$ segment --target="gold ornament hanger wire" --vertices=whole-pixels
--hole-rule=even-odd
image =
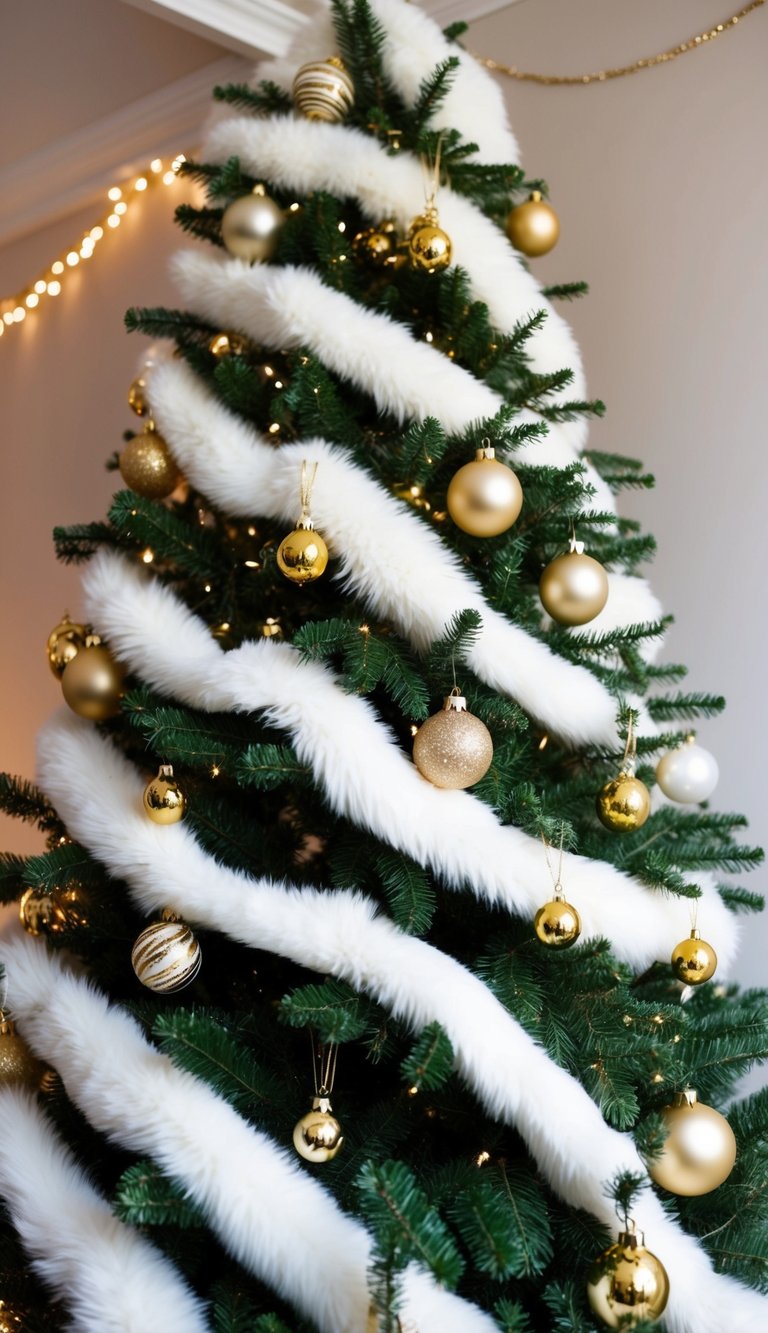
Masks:
[[[335,1081],[338,1052],[338,1043],[329,1043],[326,1047],[320,1042],[315,1043],[314,1036],[310,1035],[312,1048],[314,1089],[316,1097],[328,1097],[332,1094]]]
[[[318,469],[318,461],[312,463],[311,472],[307,460],[303,460],[301,465],[300,498],[301,511],[300,520],[309,519],[311,511],[311,497]]]
[[[613,80],[672,62],[679,57],[710,44],[721,35],[732,30],[746,17],[763,6],[767,0],[753,0],[729,18],[677,45],[650,57],[640,58],[630,64],[581,75],[550,75],[523,71],[514,66],[507,65],[473,51],[468,52],[482,65],[489,70],[520,81],[530,82],[546,86],[583,86]]]
[[[558,866],[556,875],[551,862],[549,853],[552,845],[547,839],[543,831],[541,833],[547,867],[552,879],[555,899],[562,899],[564,895],[562,880],[562,875],[564,851],[565,822],[561,826],[561,834],[559,846]]]
[[[437,217],[437,198],[440,182],[440,175],[443,135],[441,131],[438,139],[434,159],[429,155],[422,155],[421,163],[425,197],[425,214],[429,217]]]
[[[635,715],[633,711],[629,710],[628,715],[627,736],[625,748],[621,766],[621,772],[633,775],[635,771],[637,762],[637,741],[635,727]]]

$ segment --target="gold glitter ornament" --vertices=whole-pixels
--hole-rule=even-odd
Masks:
[[[539,594],[545,610],[557,623],[571,627],[583,625],[594,619],[603,609],[608,599],[609,589],[608,577],[604,568],[598,561],[584,552],[584,543],[572,538],[569,551],[558,556],[549,563],[542,573],[539,584]]]
[[[295,106],[306,119],[328,122],[340,122],[347,116],[354,103],[354,84],[341,59],[335,55],[326,60],[309,62],[301,66],[295,76],[292,87],[292,94]]]
[[[87,909],[82,886],[77,880],[69,880],[65,884],[52,887],[50,891],[45,892],[36,887],[29,887],[21,897],[19,904],[19,921],[26,931],[34,936],[47,935],[56,935],[88,925]]]
[[[119,469],[125,484],[138,495],[143,498],[155,500],[166,498],[175,490],[181,479],[181,474],[166,442],[160,434],[150,425],[143,433],[130,440],[119,455]]]
[[[476,450],[475,459],[461,467],[452,478],[447,491],[447,509],[454,523],[465,532],[477,537],[492,537],[507,531],[518,518],[523,502],[523,493],[519,480],[511,468],[497,459],[489,441],[484,441],[482,447]]]
[[[38,1088],[43,1072],[43,1065],[34,1056],[17,1031],[14,1023],[0,1009],[0,1087],[21,1086],[34,1090]]]
[[[302,463],[300,490],[301,513],[295,528],[281,542],[276,553],[276,559],[279,569],[290,581],[301,584],[313,581],[323,574],[327,566],[329,555],[327,547],[322,537],[315,531],[310,512],[310,500],[318,465],[315,461],[310,476],[306,459]]]
[[[50,669],[57,678],[61,678],[65,668],[85,645],[90,630],[87,625],[72,622],[66,611],[61,620],[49,634],[47,642],[47,653]]]
[[[541,257],[553,249],[559,239],[560,225],[556,212],[543,198],[541,192],[533,190],[528,200],[514,207],[508,215],[506,222],[507,236],[517,250],[531,258]]]
[[[234,256],[250,263],[271,260],[277,249],[280,232],[284,223],[284,213],[278,204],[267,194],[263,185],[257,184],[251,193],[234,200],[225,210],[222,220],[222,239],[227,250]]]
[[[155,778],[151,779],[145,788],[143,795],[143,808],[151,820],[158,825],[170,825],[182,820],[186,807],[186,799],[183,791],[174,777],[172,765],[161,765]]]
[[[671,964],[676,977],[685,984],[694,986],[704,983],[714,975],[717,965],[717,956],[713,947],[702,939],[698,929],[692,929],[689,937],[681,941],[673,950]]]
[[[596,810],[601,823],[609,830],[619,832],[629,832],[640,828],[646,821],[650,813],[651,805],[650,793],[644,783],[628,771],[622,771],[617,777],[604,785],[598,793],[596,799]]]
[[[625,1328],[642,1321],[654,1322],[660,1317],[666,1306],[669,1294],[669,1280],[665,1269],[660,1260],[645,1247],[643,1233],[632,1228],[619,1233],[618,1242],[607,1249],[594,1261],[588,1277],[587,1292],[590,1307],[608,1328]]]
[[[166,909],[161,920],[151,924],[142,931],[135,941],[131,955],[133,969],[139,981],[149,989],[157,993],[170,994],[182,989],[194,980],[200,969],[202,957],[199,943],[193,933],[170,909]]]
[[[138,416],[143,417],[149,413],[149,405],[146,393],[146,382],[143,377],[139,376],[133,380],[130,386],[128,394],[128,403],[133,412]]]
[[[464,789],[478,782],[487,772],[493,757],[493,746],[490,733],[482,721],[467,711],[466,700],[455,686],[453,692],[444,698],[442,709],[427,719],[417,731],[413,745],[413,759],[420,773],[437,787],[445,789]]]
[[[312,1098],[312,1109],[296,1123],[293,1133],[293,1143],[296,1150],[303,1159],[313,1163],[322,1163],[333,1159],[342,1147],[344,1140],[341,1125],[333,1114],[329,1096],[319,1095]]]
[[[727,1119],[712,1107],[700,1102],[694,1089],[687,1088],[676,1095],[673,1104],[665,1107],[662,1113],[668,1132],[661,1155],[649,1162],[648,1169],[653,1180],[664,1189],[681,1196],[701,1196],[719,1187],[728,1177],[735,1163],[737,1151],[736,1139]]]
[[[61,678],[63,696],[70,708],[79,715],[97,721],[102,721],[116,715],[120,710],[125,671],[122,666],[116,662],[97,634],[89,634],[84,646],[65,668]]]

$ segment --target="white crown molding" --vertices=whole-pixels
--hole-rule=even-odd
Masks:
[[[154,156],[164,157],[196,145],[211,104],[212,85],[244,78],[251,66],[239,57],[228,55],[190,74],[69,135],[55,141],[0,170],[0,246],[86,206],[132,170],[142,169]]]

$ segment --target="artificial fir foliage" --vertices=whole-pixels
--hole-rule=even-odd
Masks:
[[[459,431],[428,414],[399,414],[311,345],[257,342],[232,312],[232,328],[183,309],[132,309],[127,328],[166,341],[212,399],[279,451],[321,437],[442,545],[445,561],[477,581],[486,604],[568,668],[580,668],[615,700],[616,738],[570,743],[476,668],[484,612],[468,605],[427,636],[378,611],[367,589],[393,554],[371,534],[367,569],[357,572],[329,529],[329,569],[315,581],[288,582],[277,563],[278,547],[299,513],[301,452],[297,452],[291,515],[232,512],[189,480],[165,500],[118,490],[106,519],[54,531],[57,555],[80,563],[108,550],[190,610],[222,658],[252,645],[273,671],[331,672],[338,699],[368,700],[384,736],[409,755],[414,734],[455,685],[492,741],[492,760],[469,796],[538,845],[546,889],[545,846],[603,863],[643,886],[643,904],[667,894],[695,907],[703,895],[696,877],[739,875],[760,862],[761,852],[741,842],[742,816],[657,802],[641,828],[618,835],[597,821],[594,796],[620,769],[622,748],[636,730],[636,779],[653,790],[655,761],[689,736],[691,722],[722,710],[719,696],[683,692],[684,667],[657,663],[651,649],[670,622],[658,616],[572,629],[545,621],[537,589],[542,570],[566,550],[572,530],[607,571],[635,577],[654,551],[653,539],[606,507],[599,497],[653,484],[638,461],[596,450],[557,465],[536,460],[551,431],[604,411],[577,388],[569,365],[542,372],[530,351],[546,326],[547,310],[530,309],[507,331],[498,328],[459,261],[437,273],[412,268],[406,229],[394,227],[393,263],[373,265],[352,241],[372,223],[355,197],[319,188],[302,195],[230,158],[184,163],[182,172],[208,190],[205,206],[181,205],[179,226],[223,257],[222,220],[227,209],[260,185],[283,212],[269,266],[298,266],[375,317],[385,317],[494,393],[497,407]],[[288,1153],[295,1123],[307,1110],[316,1043],[338,1047],[333,1105],[345,1137],[334,1160],[305,1168],[373,1238],[368,1276],[371,1330],[409,1329],[409,1266],[416,1265],[467,1303],[467,1328],[496,1327],[510,1333],[591,1333],[597,1326],[586,1296],[589,1267],[616,1239],[601,1215],[567,1201],[546,1159],[507,1115],[488,1111],[443,1023],[418,1021],[416,1002],[387,1003],[365,972],[309,966],[306,952],[258,944],[245,924],[219,929],[189,914],[203,960],[192,986],[166,997],[141,987],[131,968],[131,946],[153,915],[128,857],[110,868],[105,829],[76,836],[48,797],[25,780],[3,776],[0,807],[38,826],[48,844],[38,856],[0,858],[1,899],[71,894],[36,944],[81,960],[96,985],[135,1017],[149,1045]],[[355,889],[409,942],[456,961],[574,1087],[584,1088],[610,1127],[631,1134],[650,1162],[663,1150],[663,1110],[684,1087],[695,1086],[700,1101],[723,1111],[745,1070],[768,1053],[768,995],[715,981],[685,995],[666,960],[635,970],[591,924],[567,949],[541,947],[530,912],[510,912],[498,893],[445,874],[436,857],[342,805],[277,707],[241,704],[234,684],[194,692],[180,660],[179,689],[165,687],[148,659],[125,678],[118,715],[92,725],[145,784],[166,764],[184,796],[177,831],[209,859],[212,912],[223,875],[228,885],[267,880],[296,904],[313,889],[318,939],[342,891]],[[205,1201],[168,1163],[79,1111],[51,1071],[40,1104],[122,1222],[141,1231],[206,1302],[205,1325],[221,1333],[298,1333],[332,1325],[228,1244]],[[514,165],[488,163],[459,130],[434,123],[460,72],[455,55],[439,60],[410,102],[399,90],[386,59],[387,23],[365,0],[332,0],[336,47],[355,88],[344,124],[371,139],[385,159],[440,157],[441,183],[502,228],[509,210],[546,186]],[[768,1096],[761,1092],[728,1110],[737,1145],[736,1166],[721,1186],[705,1196],[664,1200],[721,1272],[768,1291]],[[488,438],[519,480],[525,500],[518,520],[493,537],[474,536],[451,522],[446,498],[451,480]],[[64,1315],[18,1272],[22,1261],[13,1223],[0,1220],[0,1296],[24,1306],[27,1329],[59,1327]],[[214,90],[227,112],[292,126],[290,90],[269,79]],[[596,1180],[596,1194],[613,1200],[622,1225],[651,1185],[640,1171]],[[728,881],[718,891],[731,911],[759,911],[760,896]],[[577,282],[552,285],[542,296],[567,302],[587,291]],[[177,829],[154,828],[157,865],[169,844]],[[579,914],[579,887],[565,875],[562,892]],[[417,1322],[419,1333],[443,1330],[436,1314]],[[339,1255],[325,1260],[330,1290]],[[650,1251],[663,1250],[663,1237],[646,1236]],[[542,1104],[542,1122],[564,1111]]]

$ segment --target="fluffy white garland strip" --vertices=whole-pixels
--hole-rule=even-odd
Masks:
[[[0,953],[19,1026],[33,1051],[59,1070],[69,1095],[93,1126],[128,1149],[151,1156],[205,1212],[210,1225],[229,1253],[327,1333],[358,1333],[365,1327],[369,1303],[366,1274],[371,1241],[362,1225],[343,1213],[324,1187],[272,1140],[250,1126],[205,1084],[180,1069],[148,1043],[134,1020],[83,979],[75,976],[39,942],[18,938],[0,943]],[[404,1313],[424,1333],[491,1333],[496,1324],[477,1308],[441,1289],[425,1274],[411,1268],[406,1276]],[[152,1327],[169,1328],[152,1314]]]
[[[120,1221],[80,1168],[28,1091],[6,1086],[0,1090],[0,1194],[9,1206],[10,1216],[37,1273],[70,1310],[71,1328],[80,1333],[146,1333],[150,1310],[152,1326],[166,1333],[204,1333],[209,1328],[202,1303],[195,1297],[173,1264],[133,1228]]]
[[[516,698],[526,710],[568,741],[616,744],[616,701],[588,670],[566,662],[488,605],[479,587],[433,532],[340,449],[317,439],[282,446],[278,451],[217,401],[187,367],[173,360],[157,367],[148,380],[153,414],[186,476],[228,514],[248,516],[265,515],[286,520],[287,529],[298,517],[298,483],[302,460],[320,462],[311,500],[314,517],[330,548],[340,556],[342,580],[375,614],[389,621],[422,652],[441,634],[454,614],[468,607],[480,611],[484,626],[471,652],[469,667],[492,687]],[[656,619],[662,611],[645,581],[612,573],[608,605],[590,627],[599,632],[621,623]],[[371,551],[385,552],[385,559],[371,559]]]
[[[553,1188],[574,1207],[581,1207],[615,1228],[613,1208],[603,1192],[605,1182],[621,1170],[643,1170],[631,1137],[610,1129],[581,1085],[553,1062],[472,972],[426,943],[402,933],[359,894],[303,889],[252,878],[214,863],[183,824],[161,829],[142,815],[140,776],[106,739],[81,720],[63,716],[49,726],[40,743],[39,778],[73,834],[116,875],[125,880],[136,903],[151,913],[169,904],[191,922],[210,927],[252,947],[275,952],[317,971],[330,973],[367,992],[416,1030],[435,1020],[445,1028],[453,1045],[457,1068],[491,1116],[517,1127]],[[684,1333],[721,1333],[721,1328],[747,1329],[747,1319],[768,1311],[768,1303],[736,1283],[715,1276],[704,1253],[669,1217],[651,1192],[639,1201],[635,1218],[669,1271],[672,1287],[668,1328]],[[737,1323],[722,1324],[723,1313],[736,1308]],[[18,1009],[14,968],[10,968],[11,996]],[[24,992],[22,1009],[35,998]]]

